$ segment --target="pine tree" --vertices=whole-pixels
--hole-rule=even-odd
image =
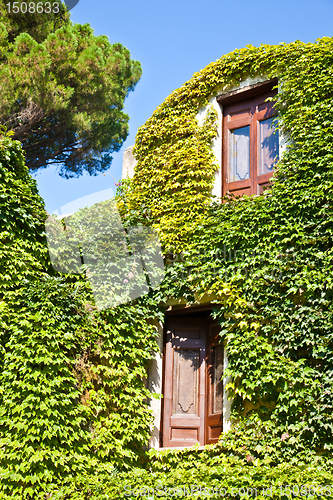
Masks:
[[[26,155],[26,163],[32,172],[53,163],[58,165],[60,175],[67,177],[79,176],[84,170],[93,175],[110,167],[113,152],[119,150],[128,133],[128,116],[123,111],[124,101],[129,92],[133,90],[141,75],[140,62],[131,60],[129,51],[119,43],[111,44],[106,36],[94,36],[92,26],[75,24],[70,21],[69,14],[62,3],[58,14],[10,14],[4,0],[0,0],[0,123],[15,132],[13,138],[21,141]]]

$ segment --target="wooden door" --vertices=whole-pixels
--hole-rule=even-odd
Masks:
[[[219,337],[220,326],[213,324],[211,324],[209,328],[208,342],[206,348],[206,378],[207,382],[206,387],[207,397],[206,414],[205,437],[205,444],[211,444],[216,443],[223,430],[223,381],[224,359],[224,347]]]
[[[210,332],[213,331],[216,345],[218,341],[217,336],[218,328],[215,324],[212,330],[212,321],[208,312],[197,314],[191,314],[180,316],[168,317],[166,325],[165,362],[163,413],[163,447],[174,447],[191,446],[197,443],[203,445],[209,442],[216,442],[222,429],[222,409],[219,415],[216,413],[217,407],[222,408],[222,394],[214,393],[215,397],[220,397],[219,403],[215,403],[215,414],[208,410],[210,394],[208,381],[211,372],[218,376],[222,373],[221,368],[210,370],[209,363],[213,360],[217,365],[221,356],[221,348],[214,352],[215,344],[210,339]]]
[[[163,424],[163,447],[170,447],[191,446],[197,443],[204,445],[205,393],[205,347],[206,333],[205,316],[197,315],[182,317],[168,317],[166,328],[165,363],[164,415]]]

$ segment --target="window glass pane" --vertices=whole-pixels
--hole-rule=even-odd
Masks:
[[[232,182],[247,179],[250,177],[250,126],[240,128],[230,131],[230,159],[229,182]]]
[[[275,131],[275,124],[276,118],[272,117],[265,120],[259,122],[259,175],[267,173],[272,172],[274,165],[279,158],[279,141],[278,130]]]
[[[223,384],[222,380],[223,370],[223,345],[219,345],[213,348],[213,414],[222,413],[223,405]]]

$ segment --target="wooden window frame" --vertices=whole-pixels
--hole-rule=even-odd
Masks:
[[[222,196],[231,193],[241,196],[245,194],[250,195],[257,195],[262,193],[264,188],[269,185],[269,180],[272,176],[271,172],[259,175],[258,170],[258,127],[257,125],[261,120],[278,115],[274,109],[274,103],[268,102],[264,110],[258,111],[257,107],[259,102],[277,94],[277,90],[273,89],[278,83],[278,79],[274,79],[236,90],[218,97],[217,101],[222,108],[222,176]],[[231,182],[229,180],[229,130],[250,125],[250,175],[249,179]],[[236,113],[246,106],[250,110],[249,117],[241,116],[238,118],[228,118],[230,110],[234,113]]]

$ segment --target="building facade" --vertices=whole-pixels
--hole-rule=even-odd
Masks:
[[[165,324],[157,324],[160,351],[149,366],[148,387],[153,393],[163,394],[163,399],[153,399],[150,404],[154,414],[154,425],[150,446],[156,448],[187,447],[197,443],[201,446],[216,443],[221,433],[231,429],[230,412],[231,403],[226,388],[229,380],[223,375],[228,363],[227,350],[219,341],[219,326],[211,318],[210,313],[212,306],[207,296],[205,301],[190,307],[170,299],[166,305]],[[268,187],[275,165],[285,148],[285,142],[275,126],[277,113],[274,107],[274,98],[278,91],[278,78],[269,79],[264,74],[243,79],[238,85],[217,88],[206,106],[199,109],[196,118],[200,127],[204,121],[209,109],[213,108],[217,114],[217,134],[211,145],[217,165],[212,195],[219,198],[230,193],[236,196],[259,195]],[[131,146],[124,151],[123,178],[133,177],[137,163]]]

